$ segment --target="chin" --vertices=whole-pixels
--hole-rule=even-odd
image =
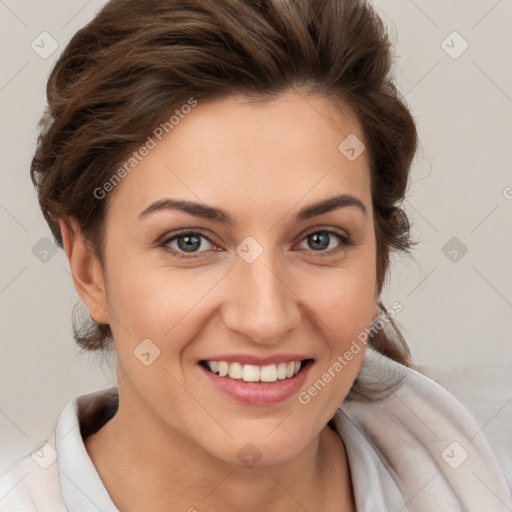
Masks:
[[[273,432],[267,429],[252,429],[227,440],[224,436],[223,440],[215,440],[209,437],[203,446],[212,456],[229,464],[250,468],[254,467],[271,466],[287,463],[297,457],[315,436],[304,437],[305,429],[297,428],[293,433],[288,429],[283,428],[282,432],[278,432],[279,427]]]

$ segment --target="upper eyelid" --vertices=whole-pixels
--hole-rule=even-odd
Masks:
[[[331,234],[335,234],[339,236],[343,237],[351,238],[350,234],[347,230],[339,228],[330,227],[324,226],[325,227],[319,226],[320,227],[316,226],[309,228],[299,234],[295,240],[301,240],[307,236],[319,232],[327,232]]]
[[[190,229],[186,228],[176,231],[178,232],[172,232],[171,234],[167,233],[158,239],[158,242],[163,244],[165,243],[169,243],[170,241],[179,237],[191,234],[198,235],[206,239],[211,243],[215,244],[211,237],[206,234],[202,229],[198,228],[192,228]]]
[[[302,232],[294,238],[293,243],[295,244],[302,241],[311,234],[322,232],[327,232],[336,235],[342,239],[345,238],[351,239],[352,238],[349,232],[343,229],[325,226],[313,226]],[[207,240],[212,244],[218,246],[218,244],[200,228],[184,228],[169,235],[165,235],[159,239],[161,244],[162,245],[166,245],[178,238],[190,234],[199,235]],[[207,252],[205,251],[197,251],[200,252]]]

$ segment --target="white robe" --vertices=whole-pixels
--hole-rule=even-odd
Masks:
[[[367,384],[378,386],[382,379],[404,371],[407,377],[396,390],[383,399],[370,401],[345,400],[334,417],[336,428],[346,447],[358,512],[512,512],[512,369],[486,377],[485,382],[471,381],[471,374],[446,374],[427,367],[417,367],[424,373],[430,372],[436,379],[450,383],[452,392],[465,398],[466,407],[444,388],[418,371],[405,368],[368,347],[359,378]],[[0,512],[110,512],[117,511],[86,450],[79,427],[96,416],[96,431],[115,413],[117,386],[75,397],[67,404],[60,417],[55,429],[42,444],[19,460],[12,469],[0,477]]]

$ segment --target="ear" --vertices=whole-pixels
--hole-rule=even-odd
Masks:
[[[59,223],[62,235],[64,249],[68,260],[73,281],[76,290],[87,307],[90,317],[99,324],[110,324],[110,318],[106,306],[106,295],[105,291],[103,270],[98,259],[90,248],[85,245],[81,231],[79,226],[75,219],[68,217],[69,227],[63,218],[59,218]]]

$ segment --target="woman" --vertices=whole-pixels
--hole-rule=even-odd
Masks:
[[[72,39],[55,66],[48,83],[48,107],[31,170],[43,214],[68,259],[75,286],[89,312],[91,323],[75,328],[75,339],[85,350],[116,350],[118,385],[73,399],[65,408],[52,435],[1,479],[0,510],[208,511],[511,510],[511,454],[488,440],[469,412],[446,391],[413,369],[408,349],[392,321],[402,304],[386,307],[379,301],[391,250],[407,251],[410,245],[408,220],[401,207],[417,142],[414,121],[390,80],[391,48],[381,21],[367,3],[355,0],[222,0],[113,0]]]

